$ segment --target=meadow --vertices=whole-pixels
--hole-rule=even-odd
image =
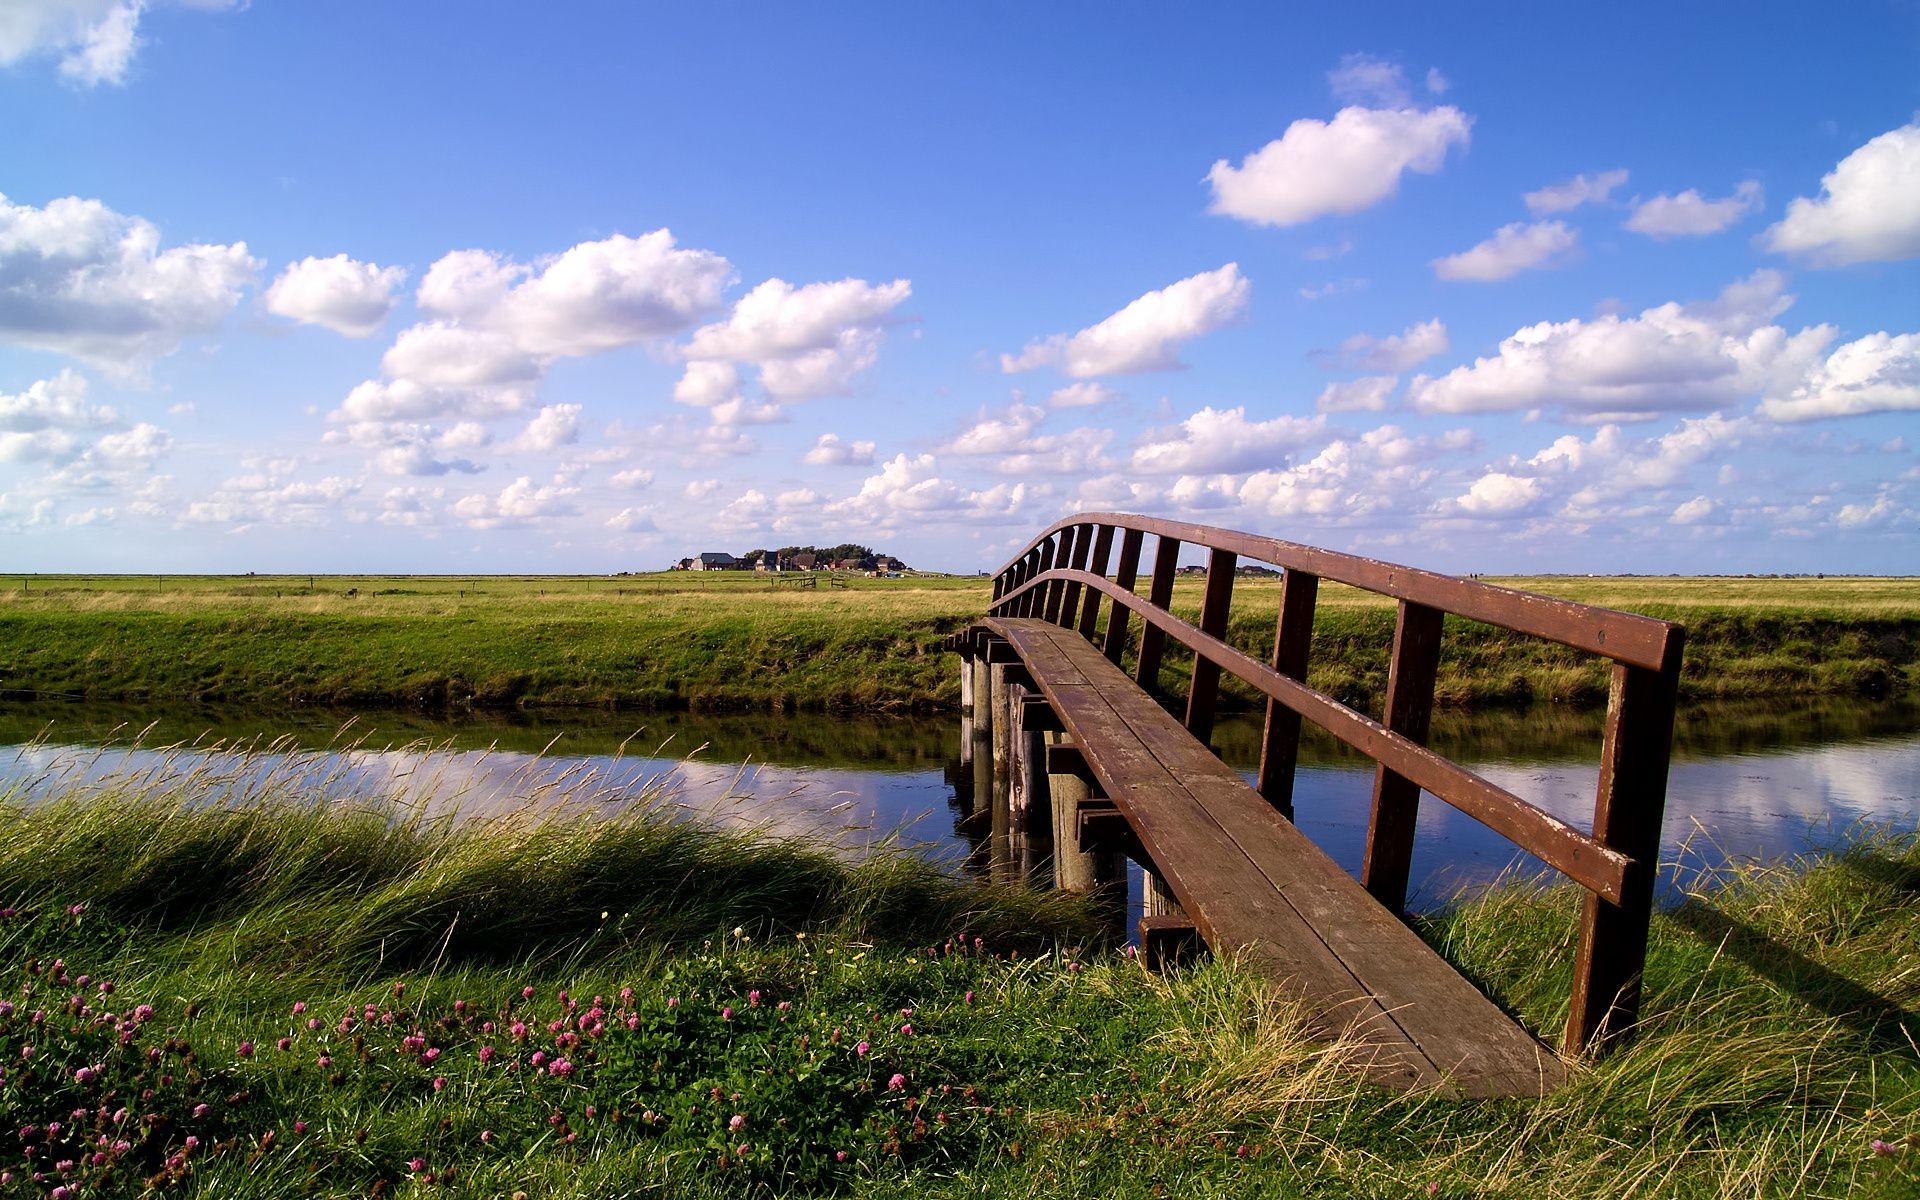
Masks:
[[[1360,1085],[1341,1046],[1313,1043],[1297,1015],[1227,960],[1149,976],[1076,897],[993,888],[897,855],[850,863],[813,845],[703,829],[581,777],[568,798],[598,812],[568,817],[549,807],[472,825],[264,790],[251,803],[212,805],[190,778],[0,807],[0,1197],[177,1194],[185,1196],[1222,1196],[1273,1197],[1912,1196],[1920,1186],[1920,838],[1880,832],[1803,863],[1733,868],[1692,882],[1688,900],[1655,919],[1643,1034],[1544,1100],[1473,1103]],[[1422,919],[1422,934],[1532,1028],[1551,1035],[1564,1017],[1575,894],[1516,879]]]
[[[938,643],[986,610],[991,586],[983,577],[858,578],[804,590],[748,573],[672,573],[617,577],[276,577],[32,576],[0,578],[0,696],[32,698],[443,709],[557,706],[658,709],[866,712],[943,711],[958,702],[957,671]],[[1540,577],[1496,582],[1684,622],[1690,630],[1682,696],[1689,699],[1802,695],[1878,696],[1913,691],[1920,662],[1920,579],[1713,579]],[[1603,662],[1474,623],[1450,619],[1438,699],[1455,706],[1600,701],[1607,686]],[[1363,592],[1323,588],[1309,677],[1316,687],[1363,708],[1383,696],[1392,635],[1393,605]],[[1270,649],[1279,585],[1268,578],[1239,580],[1229,640],[1261,656]],[[1174,606],[1197,614],[1201,583],[1182,579]],[[1164,683],[1175,689],[1184,665],[1171,656]]]

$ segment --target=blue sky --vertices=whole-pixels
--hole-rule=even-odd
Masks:
[[[1512,6],[836,5],[309,5],[192,0],[9,0],[0,18],[0,555],[16,570],[524,572],[651,569],[700,550],[854,539],[937,569],[990,568],[1052,519],[1085,508],[1165,513],[1452,571],[1920,571],[1920,10],[1913,5]]]

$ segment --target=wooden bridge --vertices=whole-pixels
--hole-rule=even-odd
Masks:
[[[965,660],[963,698],[973,718],[977,775],[987,754],[1008,785],[993,819],[1052,835],[1057,882],[1081,889],[1116,880],[1129,857],[1145,870],[1147,904],[1140,937],[1150,963],[1190,941],[1237,955],[1310,1013],[1317,1033],[1352,1049],[1368,1077],[1387,1086],[1477,1096],[1542,1095],[1563,1080],[1566,1058],[1599,1051],[1628,1033],[1637,1019],[1684,630],[1665,622],[1240,532],[1124,514],[1088,513],[1057,522],[998,573],[990,615],[950,641]],[[1418,805],[1422,791],[1477,819],[1587,889],[1574,959],[1571,1007],[1557,1055],[1458,974],[1402,921]],[[1584,832],[1425,747],[1446,617],[1453,614],[1611,659],[1611,685],[1592,826]],[[1316,601],[1323,578],[1395,599],[1399,608],[1383,714],[1377,720],[1305,685]],[[1364,866],[1356,881],[1293,826],[1292,783],[1303,719],[1371,758],[1376,768]],[[1223,671],[1265,698],[1260,770],[1251,785],[1208,750]],[[1250,560],[1283,572],[1272,652],[1258,659],[1225,641],[1237,567]],[[1171,609],[1182,546],[1204,549],[1207,573],[1196,625]],[[1192,657],[1183,701],[1160,691],[1169,651]],[[1144,597],[1138,591],[1146,538],[1154,548]]]

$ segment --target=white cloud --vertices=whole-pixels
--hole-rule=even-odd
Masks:
[[[1455,501],[1460,510],[1472,515],[1483,517],[1508,517],[1530,510],[1542,496],[1543,488],[1538,480],[1497,472],[1488,472],[1475,481],[1466,492]]]
[[[613,474],[608,480],[611,486],[625,490],[639,491],[651,487],[655,477],[653,471],[643,468],[633,468]]]
[[[1502,227],[1490,238],[1463,252],[1433,260],[1431,265],[1442,280],[1489,282],[1504,280],[1525,270],[1558,265],[1578,246],[1578,233],[1558,220],[1528,224],[1514,223]]]
[[[1282,137],[1248,155],[1237,168],[1219,159],[1207,175],[1214,192],[1211,211],[1257,224],[1283,226],[1301,224],[1325,215],[1349,213],[1370,207],[1395,193],[1403,172],[1437,173],[1452,146],[1467,146],[1472,119],[1448,105],[1425,111],[1409,108],[1373,109],[1355,106],[1342,109],[1331,122],[1303,118],[1292,123]]]
[[[736,362],[756,364],[762,388],[776,404],[848,392],[853,378],[876,362],[885,327],[893,321],[892,311],[909,298],[912,289],[907,279],[876,285],[856,278],[797,287],[779,279],[768,279],[740,299],[727,320],[698,328],[681,351],[691,361],[676,398],[685,403],[717,405],[732,402],[735,410],[732,420],[716,415],[724,423],[740,422],[742,412],[752,412],[762,421],[779,419],[778,409],[746,406],[739,402]],[[704,399],[721,393],[724,387],[732,391],[722,399]]]
[[[1344,339],[1334,351],[1316,351],[1315,356],[1342,367],[1392,373],[1406,370],[1450,349],[1450,340],[1445,326],[1440,319],[1435,318],[1412,326],[1398,334],[1381,337],[1363,333]]]
[[[578,492],[577,488],[549,485],[536,487],[528,476],[521,476],[492,498],[480,493],[469,494],[453,504],[453,512],[474,529],[488,529],[524,526],[564,516],[578,515],[579,511],[569,499]]]
[[[1675,507],[1669,519],[1670,524],[1683,525],[1697,524],[1705,520],[1715,512],[1716,506],[1713,500],[1705,496],[1697,496]]]
[[[1244,406],[1221,411],[1205,406],[1177,426],[1146,435],[1130,457],[1133,470],[1149,474],[1232,472],[1268,467],[1291,451],[1323,439],[1326,431],[1325,416],[1303,417],[1281,416],[1265,421],[1247,421]]]
[[[1579,174],[1561,183],[1550,185],[1524,195],[1523,200],[1530,213],[1537,216],[1569,211],[1588,203],[1604,203],[1613,190],[1625,184],[1630,176],[1626,169],[1614,169],[1592,175]]]
[[[380,450],[374,457],[374,466],[385,474],[399,476],[435,477],[452,473],[477,474],[484,470],[482,466],[464,458],[437,456],[428,445],[420,441],[406,440]]]
[[[578,439],[579,417],[583,407],[578,404],[545,405],[525,428],[516,443],[519,448],[535,451],[552,451],[564,445],[574,444]]]
[[[118,414],[112,407],[93,405],[87,401],[88,384],[84,377],[70,370],[64,370],[51,380],[37,381],[17,396],[0,393],[0,431],[30,433],[51,429],[72,430],[112,426],[118,423]]]
[[[1335,99],[1346,104],[1372,105],[1385,108],[1399,108],[1410,104],[1411,98],[1402,68],[1397,64],[1374,58],[1362,53],[1344,55],[1338,67],[1326,73],[1329,88]]]
[[[1055,390],[1048,398],[1048,407],[1056,410],[1070,408],[1093,407],[1119,399],[1120,393],[1102,383],[1090,380],[1077,382]]]
[[[174,353],[187,337],[214,332],[238,303],[243,288],[253,280],[261,264],[249,255],[245,244],[219,245],[196,244],[160,250],[160,232],[149,221],[116,213],[98,201],[68,197],[51,201],[43,208],[10,204],[0,195],[0,340],[67,354],[123,374],[136,374],[156,359]]]
[[[1255,472],[1241,481],[1235,494],[1243,508],[1272,519],[1311,517],[1330,522],[1364,522],[1391,513],[1411,514],[1426,505],[1422,497],[1436,475],[1435,462],[1472,446],[1471,435],[1462,430],[1431,437],[1414,437],[1389,424],[1354,439],[1335,439],[1309,461],[1282,469]]]
[[[1425,84],[1428,92],[1436,96],[1444,94],[1450,90],[1451,84],[1447,77],[1437,68],[1429,68],[1425,78]]]
[[[803,460],[807,465],[872,465],[876,442],[860,440],[847,443],[834,433],[825,433],[818,438],[814,447],[804,455]]]
[[[1886,412],[1920,410],[1920,332],[1894,335],[1881,331],[1840,346],[1828,358],[1813,365],[1799,383],[1783,394],[1770,394],[1759,404],[1758,413],[1777,421],[1795,421]]]
[[[997,460],[991,469],[1002,475],[1026,477],[1053,477],[1111,470],[1116,465],[1104,452],[1114,437],[1114,431],[1106,428],[1082,427],[1060,434],[1035,437]]]
[[[650,510],[643,508],[625,507],[604,522],[605,527],[621,532],[632,533],[654,532],[657,527]]]
[[[544,264],[529,267],[477,249],[452,253],[432,264],[415,297],[422,309],[456,319],[465,328],[503,335],[523,354],[580,357],[681,333],[718,306],[734,272],[725,258],[705,250],[678,248],[669,229],[659,229],[634,238],[617,234],[599,241],[579,243]]]
[[[1416,376],[1407,387],[1410,406],[1428,412],[1524,411],[1552,406],[1595,420],[1727,405],[1804,377],[1807,368],[1832,339],[1834,330],[1823,325],[1792,334],[1770,322],[1792,303],[1777,272],[1763,271],[1727,287],[1715,301],[1683,305],[1669,302],[1628,318],[1610,314],[1590,321],[1543,322],[1522,329],[1502,341],[1496,356],[1479,358],[1440,377]]]
[[[1769,251],[1802,257],[1814,265],[1832,267],[1871,261],[1891,261],[1920,256],[1920,123],[1912,123],[1874,138],[1844,158],[1823,179],[1820,199],[1796,198],[1789,204],[1786,217],[1762,234],[1762,242]]]
[[[688,363],[680,379],[675,384],[673,398],[677,403],[710,408],[737,401],[740,397],[740,382],[737,368],[733,363],[721,361],[694,361]]]
[[[10,0],[0,7],[0,67],[8,67],[39,54],[60,54],[59,71],[68,81],[85,86],[122,83],[142,41],[137,31],[140,18],[154,0]],[[184,0],[183,6],[207,10],[238,8],[245,0]]]
[[[880,471],[864,480],[858,494],[824,505],[824,514],[883,525],[905,517],[923,521],[1004,519],[1018,515],[1026,501],[1028,489],[1026,484],[1005,484],[978,490],[963,488],[939,476],[935,457],[929,453],[911,457],[903,453],[881,466]]]
[[[972,424],[940,448],[940,452],[958,455],[983,455],[1012,453],[1026,448],[1046,416],[1046,410],[1016,401],[1000,414],[980,413]]]
[[[367,337],[378,331],[395,306],[394,292],[406,281],[405,269],[359,262],[342,253],[326,259],[309,257],[288,265],[265,295],[269,311],[302,323],[320,325],[350,337]]]
[[[684,488],[684,495],[690,499],[700,500],[712,495],[720,485],[720,481],[716,479],[706,479],[688,482]]]
[[[1398,384],[1398,375],[1363,376],[1350,381],[1337,382],[1327,385],[1316,399],[1316,411],[1323,413],[1370,411],[1384,411],[1388,398]]]
[[[359,479],[332,475],[316,481],[285,481],[271,476],[253,475],[226,480],[206,499],[191,502],[178,516],[184,522],[198,524],[230,524],[243,527],[261,524],[321,525],[327,521],[326,510],[336,508],[362,490]]]
[[[1197,274],[1142,296],[1099,323],[1071,336],[1059,335],[1029,344],[1019,356],[1002,355],[1002,369],[1010,373],[1052,364],[1074,378],[1178,369],[1179,344],[1224,326],[1245,310],[1252,287],[1233,262],[1216,270]]]
[[[1369,280],[1365,278],[1348,278],[1330,281],[1324,284],[1303,286],[1296,290],[1301,299],[1310,301],[1363,291],[1369,286]]]
[[[1677,195],[1660,195],[1645,201],[1636,201],[1634,211],[1624,225],[1628,230],[1659,239],[1687,236],[1703,236],[1721,232],[1749,213],[1758,210],[1764,202],[1761,186],[1757,181],[1747,180],[1738,185],[1733,195],[1719,200],[1705,200],[1697,190],[1690,189]]]

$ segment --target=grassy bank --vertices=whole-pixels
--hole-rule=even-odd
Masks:
[[[205,807],[189,789],[0,812],[0,1196],[136,1194],[147,1184],[178,1195],[670,1195],[1773,1196],[1911,1196],[1920,1185],[1919,844],[1889,835],[1789,868],[1729,871],[1655,923],[1644,1036],[1543,1102],[1469,1103],[1368,1089],[1230,963],[1158,980],[1108,947],[1072,901],[984,888],[900,859],[853,865],[800,843],[766,844],[674,824],[644,805],[617,818],[546,822],[527,816],[471,828],[307,805],[229,812]],[[1556,1030],[1564,1013],[1573,895],[1516,883],[1437,915],[1423,932],[1534,1029]]]
[[[18,697],[418,708],[547,706],[846,711],[939,711],[958,702],[956,671],[937,643],[984,611],[991,593],[985,579],[925,577],[796,590],[746,574],[678,574],[612,578],[296,577],[16,577],[0,590],[0,693]],[[1920,677],[1920,580],[1540,579],[1498,581],[1685,622],[1690,630],[1683,694],[1690,699],[1795,695],[1884,695],[1912,691]],[[1459,706],[1555,701],[1589,702],[1605,696],[1606,674],[1601,662],[1467,622],[1453,621],[1442,658],[1441,700]],[[1392,605],[1348,589],[1325,588],[1312,653],[1314,686],[1365,708],[1383,696],[1394,621]],[[1240,582],[1229,639],[1258,655],[1269,651],[1279,588],[1268,580]],[[1183,580],[1175,606],[1197,614],[1200,585]],[[1177,687],[1182,663],[1170,659],[1166,683]]]

